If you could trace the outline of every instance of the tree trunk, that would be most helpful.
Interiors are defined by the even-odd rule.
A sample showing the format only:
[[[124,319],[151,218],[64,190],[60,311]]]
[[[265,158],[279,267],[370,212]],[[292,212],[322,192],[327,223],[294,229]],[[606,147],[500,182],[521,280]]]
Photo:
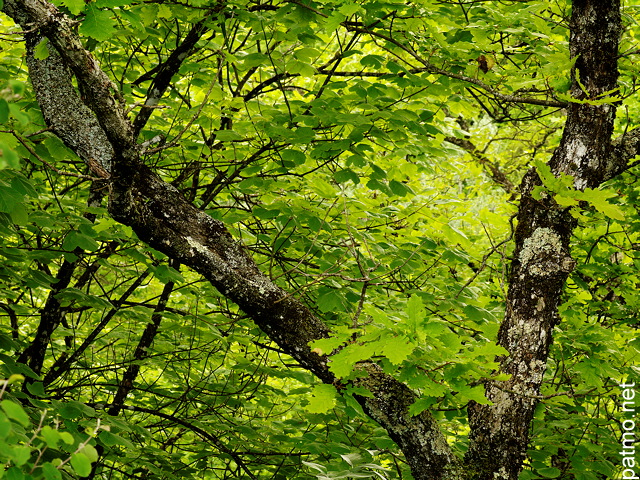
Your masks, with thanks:
[[[510,354],[500,359],[500,371],[511,376],[508,381],[487,383],[486,395],[493,405],[473,405],[469,407],[470,445],[465,462],[477,473],[478,480],[517,479],[528,448],[530,425],[539,396],[555,325],[559,322],[557,309],[567,277],[576,264],[570,254],[570,239],[577,222],[568,209],[559,207],[550,195],[534,198],[533,188],[542,184],[538,175],[533,168],[524,178],[521,187],[522,194],[515,237],[516,243],[510,272],[506,314],[499,331],[498,341]],[[573,2],[570,47],[572,58],[577,58],[573,75],[572,95],[577,101],[570,103],[562,139],[549,164],[555,175],[565,174],[573,176],[576,190],[597,186],[610,177],[612,169],[611,140],[616,109],[612,103],[596,104],[587,103],[615,89],[618,75],[617,64],[618,41],[621,31],[620,6],[619,1],[579,0]]]

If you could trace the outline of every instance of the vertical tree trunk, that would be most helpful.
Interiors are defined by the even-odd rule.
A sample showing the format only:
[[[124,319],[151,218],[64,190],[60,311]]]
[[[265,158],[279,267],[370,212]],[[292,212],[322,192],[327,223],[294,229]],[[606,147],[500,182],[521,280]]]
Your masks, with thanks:
[[[486,393],[493,405],[472,405],[469,410],[470,428],[470,446],[466,460],[478,480],[517,479],[528,447],[530,426],[537,403],[551,343],[553,329],[559,320],[557,310],[565,282],[575,263],[570,254],[570,237],[577,223],[569,211],[558,206],[551,196],[545,195],[539,200],[533,197],[533,188],[542,183],[534,169],[525,176],[521,186],[522,195],[515,238],[516,244],[510,272],[506,314],[499,331],[498,343],[510,353],[500,360],[500,371],[511,376],[508,381],[487,383]],[[598,186],[609,177],[614,169],[611,163],[611,141],[615,111],[613,103],[597,104],[588,100],[601,99],[615,90],[618,74],[617,65],[618,41],[621,31],[620,4],[619,0],[577,0],[573,2],[570,45],[571,57],[576,59],[571,93],[575,100],[570,105],[561,143],[548,163],[553,173],[573,175],[576,189]]]

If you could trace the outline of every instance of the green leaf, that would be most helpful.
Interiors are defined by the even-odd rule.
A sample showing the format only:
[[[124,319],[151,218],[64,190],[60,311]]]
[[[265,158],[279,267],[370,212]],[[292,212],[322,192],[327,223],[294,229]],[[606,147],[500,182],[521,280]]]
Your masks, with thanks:
[[[597,190],[588,188],[583,191],[580,198],[590,203],[597,210],[602,213],[607,217],[616,220],[623,221],[625,218],[624,214],[619,207],[608,202],[608,199],[616,196],[615,192],[608,190]]]
[[[40,287],[48,289],[53,284],[57,281],[57,279],[43,272],[36,270],[31,269],[25,279],[25,283],[31,288]]]
[[[392,193],[390,189],[385,182],[380,180],[376,178],[370,178],[367,183],[367,187],[371,190],[378,190],[387,194],[388,195],[392,195]]]
[[[78,248],[88,251],[95,251],[99,249],[99,245],[94,239],[87,235],[83,234],[75,230],[73,230],[68,233],[63,243],[63,248],[68,251],[72,251]]]
[[[306,154],[298,150],[292,149],[284,149],[280,154],[284,162],[290,162],[294,165],[303,165],[306,160]]]
[[[396,196],[403,197],[413,193],[412,190],[403,183],[392,179],[389,183],[389,187]]]
[[[91,37],[99,41],[104,41],[112,37],[116,23],[112,18],[112,14],[108,11],[100,10],[91,4],[88,4],[86,17],[79,28],[79,32],[84,35]]]
[[[308,405],[304,408],[311,413],[325,413],[335,407],[337,398],[337,390],[333,385],[323,384],[315,385],[312,391],[312,396],[309,400]]]
[[[79,452],[71,455],[71,464],[74,470],[78,476],[83,477],[88,476],[91,472],[91,462],[87,455],[83,453]]]
[[[271,62],[268,56],[262,53],[254,53],[246,55],[243,59],[243,65],[247,68],[257,67],[264,66],[269,66]]]
[[[370,344],[349,344],[339,352],[330,358],[330,369],[336,376],[341,378],[346,377],[350,374],[354,366],[357,362],[369,359],[376,353],[376,345]]]
[[[167,265],[160,265],[155,269],[154,274],[159,280],[165,284],[171,282],[180,283],[184,283],[185,279],[177,270]]]
[[[136,9],[145,26],[151,26],[155,22],[158,15],[158,9],[159,11],[158,5],[146,5]]]
[[[50,463],[46,463],[42,465],[42,472],[46,480],[62,480],[62,475],[60,471],[56,467]]]
[[[310,47],[303,47],[298,49],[294,53],[295,57],[304,62],[309,62],[320,56],[320,51],[314,48]]]
[[[108,431],[102,430],[98,437],[103,444],[107,446],[122,445],[128,448],[134,449],[134,445],[126,439],[119,435],[114,434]]]
[[[431,397],[422,397],[417,400],[411,405],[409,407],[408,411],[411,416],[415,416],[430,408],[434,404],[436,400]]]
[[[69,10],[73,15],[77,15],[81,13],[84,9],[86,4],[84,0],[63,0],[62,2]]]
[[[39,397],[43,397],[47,396],[46,392],[44,391],[44,387],[42,382],[32,382],[34,383],[30,383],[26,384],[26,387],[29,392],[30,393],[35,396]]]
[[[173,17],[174,15],[172,10],[169,6],[164,4],[160,4],[158,8],[158,12],[157,14],[158,18],[164,18],[168,19]]]
[[[323,287],[319,289],[319,294],[317,299],[317,303],[318,307],[322,312],[341,311],[344,307],[344,298],[339,290]]]
[[[240,134],[232,130],[220,130],[216,132],[216,140],[223,142],[230,141],[242,140],[243,138]]]
[[[4,439],[5,438],[11,433],[12,429],[12,425],[8,418],[6,417],[4,413],[0,413],[0,440]]]
[[[97,451],[94,446],[90,444],[86,444],[80,451],[82,453],[87,456],[87,457],[91,463],[98,461],[99,455]]]
[[[471,354],[475,357],[480,356],[485,356],[491,358],[498,356],[503,356],[508,355],[508,351],[503,347],[497,344],[492,342],[488,342],[473,350]]]
[[[359,175],[351,169],[347,168],[336,172],[333,176],[335,181],[340,184],[345,183],[350,180],[356,185],[360,183]]]
[[[422,299],[417,295],[413,295],[407,300],[406,313],[408,318],[407,325],[409,331],[416,336],[420,343],[424,342],[426,336],[422,327],[422,325],[425,319],[426,311]]]
[[[60,439],[65,443],[69,445],[72,445],[75,441],[74,437],[68,432],[60,432]]]
[[[27,209],[23,203],[20,203],[15,205],[13,209],[9,212],[12,222],[16,225],[27,225],[29,222],[29,217]]]
[[[38,194],[30,181],[20,173],[15,172],[11,180],[10,184],[12,189],[21,194],[27,196],[34,198],[38,198]]]
[[[334,334],[330,337],[313,341],[309,344],[313,349],[317,349],[317,353],[321,355],[325,354],[329,354],[335,349],[342,345],[351,337],[351,333],[346,333],[344,334]]]
[[[9,418],[14,420],[26,427],[30,424],[30,419],[25,411],[22,406],[10,400],[0,400],[0,406],[5,413]]]
[[[381,350],[381,354],[387,357],[393,364],[398,365],[407,359],[415,349],[416,345],[403,336],[389,336],[383,338],[383,346]]]
[[[470,387],[468,386],[460,387],[459,392],[460,396],[466,399],[472,400],[480,404],[486,404],[490,405],[493,403],[487,399],[485,395],[485,390],[483,385],[477,385],[479,386]]]
[[[134,30],[135,30],[136,34],[142,36],[145,31],[145,26],[141,18],[137,13],[129,10],[122,9],[118,11],[118,15]]]
[[[362,7],[362,6],[356,3],[346,3],[342,5],[341,5],[338,10],[339,12],[346,16],[350,16],[361,11]]]
[[[21,469],[16,466],[14,466],[10,468],[5,472],[5,478],[8,480],[25,480],[25,476]]]
[[[366,55],[360,59],[360,63],[364,66],[372,67],[376,69],[380,69],[384,63],[386,63],[385,58],[379,55]]]
[[[70,403],[66,403],[61,406],[57,411],[59,415],[63,418],[68,419],[73,419],[77,418],[81,416],[82,412],[79,407],[75,405]],[[61,438],[67,443],[73,443],[73,437],[71,436],[71,442],[68,442],[69,438],[64,436],[65,434],[70,435],[66,432],[61,432]]]
[[[15,136],[7,132],[0,132],[0,168],[11,167],[9,168],[19,169],[19,158],[16,150],[18,146],[18,141]],[[11,110],[11,105],[9,107]]]
[[[31,455],[31,451],[30,447],[17,445],[13,447],[12,460],[16,466],[21,466],[25,464],[29,459]]]
[[[60,433],[55,429],[47,425],[45,425],[41,430],[40,434],[49,448],[57,448],[58,443],[61,439]]]
[[[36,46],[34,50],[34,58],[39,60],[43,60],[48,58],[49,54],[48,43],[48,39],[44,36]]]
[[[0,140],[0,169],[8,168],[12,168],[17,169],[20,165],[19,161],[19,157],[16,152],[12,147],[11,143],[8,143]]]
[[[260,207],[256,207],[251,211],[257,218],[264,219],[272,219],[276,218],[281,215],[281,211],[277,209],[267,209]]]
[[[7,101],[3,98],[0,98],[0,124],[3,124],[8,122],[9,118],[9,105]]]
[[[332,199],[337,196],[337,192],[335,188],[329,183],[322,179],[317,179],[311,186],[312,190],[316,193],[323,198]]]
[[[542,476],[546,478],[555,478],[559,477],[562,473],[560,469],[551,467],[549,468],[543,468],[537,469],[537,473]]]
[[[24,196],[11,187],[5,186],[0,183],[0,212],[5,212],[9,213],[16,209],[18,205],[22,203]]]

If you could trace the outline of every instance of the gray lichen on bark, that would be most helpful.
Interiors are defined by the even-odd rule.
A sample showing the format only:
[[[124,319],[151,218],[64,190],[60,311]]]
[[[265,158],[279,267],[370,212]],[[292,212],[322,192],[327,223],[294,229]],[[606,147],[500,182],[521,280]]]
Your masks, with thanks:
[[[560,235],[548,227],[541,227],[536,229],[530,237],[526,238],[519,254],[519,258],[522,269],[528,269],[529,273],[539,276],[551,275],[560,272],[570,272],[573,268],[575,264],[569,253],[564,250]]]
[[[83,102],[78,92],[72,83],[72,75],[55,47],[49,45],[49,54],[46,59],[36,59],[33,55],[33,49],[41,37],[36,34],[32,33],[27,35],[27,50],[26,61],[29,68],[31,81],[45,120],[54,133],[86,163],[97,176],[105,176],[104,171],[111,172],[114,151],[96,117],[93,113]]]

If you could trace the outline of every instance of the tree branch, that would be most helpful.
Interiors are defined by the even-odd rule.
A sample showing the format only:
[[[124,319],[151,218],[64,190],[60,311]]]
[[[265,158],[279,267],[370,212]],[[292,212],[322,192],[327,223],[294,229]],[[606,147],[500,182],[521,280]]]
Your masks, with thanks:
[[[195,46],[202,36],[208,29],[205,24],[205,19],[193,25],[193,26],[179,46],[173,51],[165,61],[152,70],[154,72],[154,76],[147,74],[142,76],[132,83],[135,85],[152,78],[152,82],[148,90],[147,97],[144,105],[136,117],[133,123],[134,135],[137,137],[146,124],[155,107],[168,88],[173,77],[178,71],[184,60],[194,52]]]
[[[67,85],[66,91],[37,97],[45,118],[51,119],[56,109],[61,117],[76,118],[78,104],[75,91],[68,87],[68,71],[62,67],[69,66],[80,84],[87,103],[95,115],[106,136],[93,136],[86,123],[81,123],[73,130],[55,120],[56,134],[78,152],[82,143],[97,143],[106,149],[105,137],[113,148],[115,161],[111,168],[109,212],[114,219],[132,227],[141,240],[175,260],[201,274],[224,295],[236,303],[279,346],[324,382],[343,387],[328,368],[328,358],[311,351],[308,342],[327,337],[330,332],[326,325],[298,300],[276,285],[260,271],[243,246],[234,240],[224,225],[187,202],[177,189],[167,183],[139,161],[133,130],[111,90],[111,82],[82,44],[70,26],[70,21],[52,5],[42,0],[6,0],[3,10],[21,24],[36,24],[60,54],[59,67],[54,69],[48,63],[40,64],[42,70],[31,72],[36,90],[60,83]],[[427,411],[415,416],[409,415],[408,410],[417,398],[409,388],[383,372],[373,363],[362,367],[370,374],[356,382],[371,391],[372,397],[357,397],[367,412],[384,427],[405,452],[416,480],[432,480],[460,478],[459,472],[452,473],[458,465],[434,417]],[[51,382],[77,356],[78,352],[46,376],[45,383]],[[93,333],[106,325],[108,315]],[[81,116],[91,117],[92,113],[84,109]],[[73,135],[78,135],[78,142],[69,141]],[[92,340],[91,336],[79,349]]]
[[[68,68],[73,72],[84,95],[84,103],[96,114],[96,118],[102,128],[113,148],[121,157],[130,161],[137,158],[137,148],[132,133],[132,127],[125,115],[123,106],[119,101],[116,86],[101,69],[97,60],[85,49],[75,31],[73,22],[52,4],[43,0],[6,0],[1,10],[22,26],[38,27],[40,34],[46,36],[52,46],[56,49],[64,63],[57,62],[60,69]],[[64,90],[53,91],[48,101],[74,102],[76,107],[80,107],[67,84]],[[53,83],[47,75],[51,65],[46,59],[41,64],[45,70],[31,76],[33,82],[44,82],[46,87],[54,87]],[[76,120],[85,115],[75,111],[71,118]],[[54,72],[60,80],[64,78],[61,72]],[[67,72],[65,84],[71,83]],[[83,121],[80,126],[85,126]],[[31,37],[33,41],[37,37]],[[59,93],[65,96],[59,97]],[[54,114],[50,110],[49,115]]]
[[[138,375],[140,368],[140,361],[144,359],[148,356],[148,348],[151,346],[158,331],[164,310],[174,287],[174,282],[167,282],[165,285],[152,315],[151,320],[146,326],[135,349],[131,362],[123,376],[108,412],[111,415],[117,415],[123,407],[127,397],[133,387]]]
[[[568,103],[555,100],[540,99],[532,97],[522,97],[500,93],[489,85],[476,78],[454,73],[435,66],[410,47],[401,43],[390,35],[378,31],[374,31],[368,28],[358,27],[349,27],[347,24],[348,29],[360,33],[366,33],[374,37],[382,39],[394,45],[408,54],[423,65],[425,67],[414,70],[427,72],[442,75],[446,77],[472,84],[488,93],[497,99],[509,103],[530,104],[535,105],[559,108],[565,108]]]

